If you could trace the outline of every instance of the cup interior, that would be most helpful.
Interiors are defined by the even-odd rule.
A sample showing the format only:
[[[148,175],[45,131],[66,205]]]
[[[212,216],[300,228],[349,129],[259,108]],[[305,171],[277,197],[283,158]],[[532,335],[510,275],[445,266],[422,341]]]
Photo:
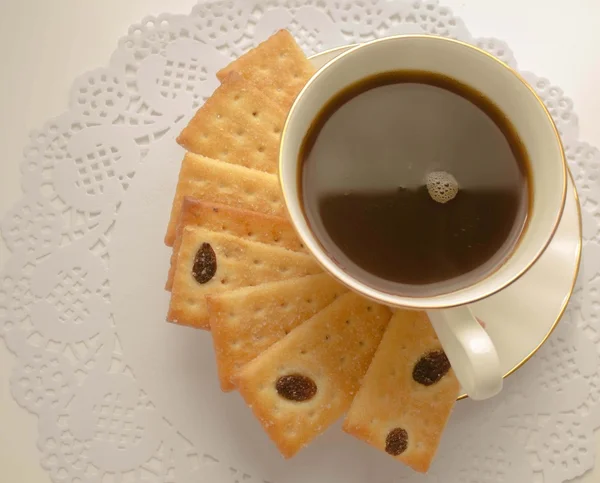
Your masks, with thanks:
[[[386,38],[358,46],[342,54],[321,68],[309,82],[294,103],[283,131],[280,156],[280,178],[285,201],[292,221],[305,244],[325,269],[344,284],[370,298],[388,305],[419,309],[432,309],[456,306],[479,300],[500,290],[516,280],[536,261],[552,238],[561,216],[566,194],[566,165],[559,135],[550,115],[533,89],[513,70],[499,60],[477,48],[461,42],[439,37],[410,35]],[[515,127],[528,154],[529,164],[530,203],[527,224],[508,259],[482,280],[455,291],[429,297],[407,296],[379,291],[362,282],[334,262],[327,254],[311,230],[302,208],[302,194],[299,189],[299,154],[305,136],[321,109],[335,94],[357,81],[384,72],[415,69],[438,73],[452,78],[475,89],[494,102]]]

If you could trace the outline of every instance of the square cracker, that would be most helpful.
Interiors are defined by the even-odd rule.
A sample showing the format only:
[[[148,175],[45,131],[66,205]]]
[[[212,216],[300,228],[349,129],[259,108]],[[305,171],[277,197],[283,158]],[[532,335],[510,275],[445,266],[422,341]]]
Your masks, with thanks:
[[[250,168],[271,173],[278,173],[279,149],[281,134],[287,113],[250,82],[234,71],[223,82],[199,110],[177,139],[178,143],[189,151],[228,163],[237,164]]]
[[[183,228],[187,226],[201,226],[211,231],[227,233],[235,236],[300,252],[307,252],[290,222],[286,218],[273,216],[213,203],[197,200],[193,198],[186,197],[183,201],[176,232],[168,278],[165,288],[170,291],[177,261]]]
[[[286,216],[286,211],[277,177],[274,175],[219,161],[191,153],[187,153],[184,158],[180,169],[179,178],[173,203],[165,240],[166,246],[172,246],[175,240],[176,226],[180,216],[183,199],[187,196],[212,202],[256,212],[280,216]]]
[[[335,421],[348,409],[375,352],[391,315],[388,308],[374,303],[352,292],[348,292],[291,332],[241,369],[235,381],[240,392],[284,457],[292,456]]]
[[[436,452],[442,433],[459,393],[459,384],[442,350],[441,345],[425,313],[398,310],[392,318],[344,423],[345,431],[386,452],[420,472],[426,472]],[[413,375],[416,364],[427,354],[435,354],[438,358],[421,360],[430,363],[418,366],[431,368],[433,376],[425,385],[416,381]]]
[[[297,95],[314,73],[315,69],[302,50],[295,41],[292,35],[286,30],[281,30],[234,61],[217,73],[217,77],[222,81],[232,72],[237,72],[254,84],[286,111],[290,108]]]
[[[262,283],[318,273],[322,271],[316,261],[309,255],[295,252],[285,249],[247,240],[227,234],[213,232],[200,227],[188,227],[183,230],[181,246],[173,282],[172,293],[168,316],[168,321],[205,329],[209,329],[209,315],[205,296],[246,286],[258,285]]]
[[[210,324],[216,356],[219,377],[222,390],[227,391],[235,388],[233,378],[242,367],[303,322],[307,320],[348,290],[326,273],[269,283],[214,295],[207,297],[210,315]]]

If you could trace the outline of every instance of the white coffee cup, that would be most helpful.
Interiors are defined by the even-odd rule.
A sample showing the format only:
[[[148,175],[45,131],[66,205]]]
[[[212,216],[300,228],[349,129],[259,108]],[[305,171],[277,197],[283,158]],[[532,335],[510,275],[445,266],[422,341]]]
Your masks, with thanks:
[[[472,314],[468,305],[498,292],[518,279],[536,262],[551,240],[559,223],[565,201],[567,174],[563,149],[558,132],[542,101],[521,76],[501,61],[474,46],[446,38],[421,35],[407,35],[385,38],[357,46],[345,52],[322,67],[305,86],[293,105],[283,130],[280,155],[280,177],[284,197],[291,219],[304,243],[325,269],[342,283],[369,298],[388,306],[427,311],[431,321],[463,389],[472,399],[487,399],[501,391],[503,378],[497,353],[490,338]],[[330,99],[346,87],[375,74],[397,70],[419,70],[443,74],[475,89],[494,102],[512,123],[525,147],[530,163],[530,203],[528,220],[524,229],[508,258],[482,279],[474,279],[472,284],[454,291],[433,296],[409,296],[379,291],[357,279],[330,258],[311,229],[303,212],[298,182],[300,149],[311,124]]]

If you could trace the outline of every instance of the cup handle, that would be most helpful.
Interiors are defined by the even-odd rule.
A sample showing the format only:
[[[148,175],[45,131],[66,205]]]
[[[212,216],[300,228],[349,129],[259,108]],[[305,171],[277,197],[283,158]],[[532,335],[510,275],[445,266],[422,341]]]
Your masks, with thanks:
[[[428,315],[460,384],[470,398],[477,400],[487,399],[499,393],[502,389],[503,379],[498,355],[491,339],[466,305],[450,309],[428,311]]]

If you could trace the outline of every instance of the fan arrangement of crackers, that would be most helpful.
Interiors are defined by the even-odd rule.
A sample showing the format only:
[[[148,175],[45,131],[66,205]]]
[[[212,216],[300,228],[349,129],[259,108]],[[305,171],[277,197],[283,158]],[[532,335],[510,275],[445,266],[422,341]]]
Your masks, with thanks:
[[[276,174],[281,130],[294,99],[315,70],[287,30],[279,32],[217,73],[221,84],[180,134],[178,142],[188,151],[183,159],[165,242],[174,248],[166,288],[171,291],[168,321],[211,331],[222,391],[238,390],[284,457],[291,457],[345,414],[343,429],[419,471],[427,471],[459,391],[458,382],[425,313],[391,310],[349,291],[325,273],[306,250],[287,217]]]

